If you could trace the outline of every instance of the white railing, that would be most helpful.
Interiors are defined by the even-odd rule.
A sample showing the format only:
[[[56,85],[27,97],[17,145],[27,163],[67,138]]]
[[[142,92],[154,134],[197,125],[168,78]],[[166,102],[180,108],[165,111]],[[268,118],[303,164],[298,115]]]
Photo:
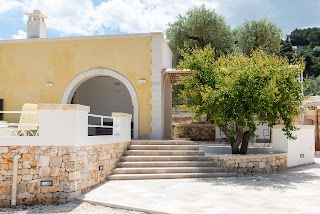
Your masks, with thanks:
[[[112,120],[112,124],[114,118],[110,116],[106,116],[93,114],[88,114],[88,117],[99,118],[99,124],[92,124],[88,124],[89,132],[89,136],[96,135],[96,128],[111,129],[112,129],[110,136],[111,135],[112,135],[113,130],[114,126],[112,125],[113,126],[108,125],[104,125],[105,120],[110,119],[108,120]],[[90,123],[90,119],[89,122]]]
[[[33,114],[38,116],[35,118],[22,118],[19,123],[9,123],[6,121],[0,121],[0,136],[38,136],[39,134],[39,122],[38,115],[39,115],[38,111],[0,111],[0,114],[21,114],[21,117],[25,114]],[[29,123],[31,119],[31,122],[36,121],[38,122],[36,123]]]

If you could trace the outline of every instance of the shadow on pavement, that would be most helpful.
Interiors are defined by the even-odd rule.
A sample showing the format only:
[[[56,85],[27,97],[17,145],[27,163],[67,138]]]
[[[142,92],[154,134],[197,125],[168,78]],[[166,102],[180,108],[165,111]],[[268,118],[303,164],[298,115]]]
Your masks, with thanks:
[[[24,205],[18,206],[14,208],[0,208],[0,213],[3,214],[11,214],[15,213],[28,214],[44,214],[53,213],[51,214],[58,213],[69,213],[71,212],[78,207],[81,203],[82,202],[76,200],[71,202],[58,204],[54,205],[54,204],[41,205],[27,206]]]
[[[212,185],[217,185],[221,186],[226,185],[243,186],[249,189],[262,190],[266,188],[277,190],[295,189],[298,184],[311,182],[316,180],[320,181],[320,164],[316,163],[314,164],[288,169],[287,171],[273,174],[263,175],[246,176],[240,177],[229,177],[215,178],[211,178],[195,179],[199,182],[204,182],[209,183]],[[316,170],[319,173],[315,173]]]

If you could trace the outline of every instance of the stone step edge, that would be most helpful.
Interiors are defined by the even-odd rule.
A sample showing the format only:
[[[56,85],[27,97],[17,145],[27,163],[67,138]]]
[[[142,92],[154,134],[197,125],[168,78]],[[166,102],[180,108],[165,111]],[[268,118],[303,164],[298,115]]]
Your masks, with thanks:
[[[161,141],[163,142],[159,141],[148,141],[142,142],[136,141],[132,142],[132,140],[129,145],[197,145],[199,144],[191,141],[185,142],[175,142]]]
[[[132,140],[129,142],[190,142],[194,143],[194,141],[186,140]]]
[[[198,161],[207,161],[211,160],[210,157],[209,157],[202,155],[195,155],[191,156],[185,155],[170,155],[172,156],[166,155],[160,155],[162,156],[156,155],[123,155],[119,158],[121,159],[122,157],[123,159],[130,158],[128,159],[132,158],[135,159],[140,158],[144,159],[153,158],[157,159],[157,158],[161,159],[168,158],[168,159],[173,158],[171,159],[180,158],[195,158],[204,159],[202,160],[195,160]],[[172,161],[176,161],[178,160],[174,160]],[[170,161],[169,159],[168,161]]]
[[[175,170],[184,169],[224,169],[221,167],[212,166],[196,167],[169,167],[165,166],[167,167],[142,167],[126,168],[118,168],[112,169],[113,171],[122,170],[120,171],[125,170],[131,171],[136,170],[166,170],[164,169],[172,170],[177,169]]]
[[[189,178],[200,178],[219,177],[236,177],[237,175],[236,173],[226,172],[213,172],[209,173],[172,173],[152,174],[113,174],[108,176],[106,180],[117,180],[113,178],[117,178],[120,180],[126,180],[145,179],[170,179]]]
[[[216,163],[212,160],[213,161],[209,161],[205,160],[206,161],[121,161],[116,163],[119,164],[138,164],[159,163],[159,164],[161,163],[165,164],[170,163],[179,163],[183,164],[188,163]],[[139,157],[137,156],[131,156],[134,157]],[[143,156],[141,157],[145,157],[147,156]],[[150,156],[153,157],[155,156]],[[166,156],[161,156],[164,157]],[[173,156],[168,156],[171,157]],[[128,157],[127,155],[126,157]],[[187,157],[189,157],[188,155]],[[201,157],[203,157],[202,155]]]
[[[186,144],[180,145],[166,145],[162,144],[162,145],[155,144],[153,145],[128,145],[128,149],[130,147],[161,147],[159,148],[164,147],[183,147],[198,148],[199,150],[199,145],[184,145]]]
[[[146,152],[152,151],[167,152],[197,152],[193,150],[159,150],[155,149],[153,150],[137,149],[129,149],[125,151],[140,151],[138,152],[148,151]],[[203,154],[203,151],[196,151],[198,152],[202,152]]]

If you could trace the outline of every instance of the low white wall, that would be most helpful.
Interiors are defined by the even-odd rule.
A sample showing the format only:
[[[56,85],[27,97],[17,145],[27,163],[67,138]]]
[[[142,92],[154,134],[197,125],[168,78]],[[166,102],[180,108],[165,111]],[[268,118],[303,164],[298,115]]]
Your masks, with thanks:
[[[282,130],[283,125],[276,125],[272,130],[272,139],[273,151],[278,152],[284,152],[288,154],[287,165],[289,167],[301,165],[305,164],[314,163],[314,154],[315,150],[314,131],[315,127],[312,125],[297,125],[298,130],[293,132],[293,136],[295,136],[298,138],[295,140],[289,140],[286,136]]]
[[[255,135],[257,136],[256,139],[266,140],[270,139],[270,134],[268,137],[267,133],[268,135],[268,130],[270,130],[270,129],[267,124],[259,124],[261,125],[257,125],[257,130],[256,128]],[[224,137],[225,135],[224,133],[220,131],[219,127],[216,126],[215,133],[216,131],[216,140],[217,142],[219,138],[220,139]],[[257,124],[258,124],[258,121],[254,122]]]
[[[131,115],[122,113],[113,113],[112,115],[114,122],[114,130],[113,135],[103,136],[88,136],[88,113],[91,109],[89,107],[80,105],[46,104],[38,104],[39,114],[39,136],[0,136],[0,146],[39,146],[62,145],[68,146],[73,145],[83,145],[106,144],[127,142],[131,140]]]

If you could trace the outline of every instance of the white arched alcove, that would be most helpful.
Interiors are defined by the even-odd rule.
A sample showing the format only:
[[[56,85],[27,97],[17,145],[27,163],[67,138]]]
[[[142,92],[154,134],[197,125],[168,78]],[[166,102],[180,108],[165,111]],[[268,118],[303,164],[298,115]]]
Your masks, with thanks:
[[[138,109],[139,111],[138,104],[138,100],[136,92],[130,81],[125,77],[117,72],[114,71],[109,69],[101,68],[96,68],[84,72],[75,77],[67,87],[64,93],[63,97],[61,101],[62,104],[70,104],[73,96],[78,87],[83,83],[88,80],[94,77],[103,76],[107,76],[112,77],[118,80],[123,83],[126,87],[130,94],[133,106],[133,118],[134,128],[133,132],[134,136],[134,139],[138,139]]]

